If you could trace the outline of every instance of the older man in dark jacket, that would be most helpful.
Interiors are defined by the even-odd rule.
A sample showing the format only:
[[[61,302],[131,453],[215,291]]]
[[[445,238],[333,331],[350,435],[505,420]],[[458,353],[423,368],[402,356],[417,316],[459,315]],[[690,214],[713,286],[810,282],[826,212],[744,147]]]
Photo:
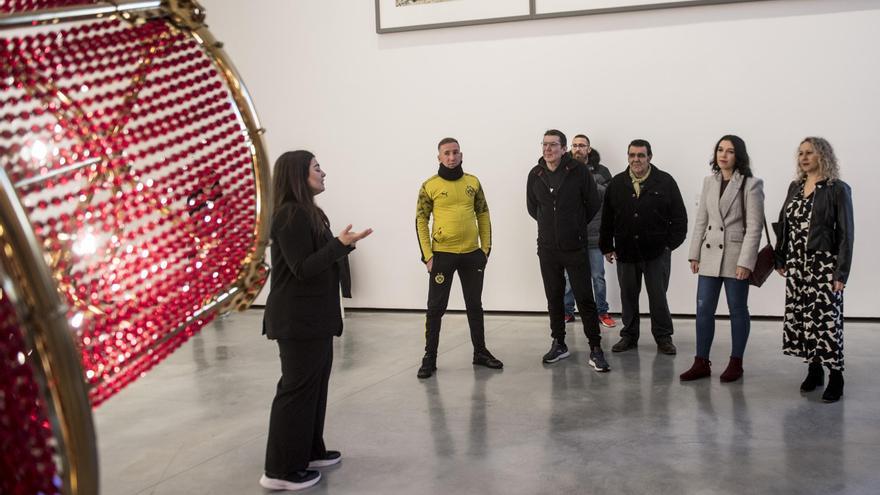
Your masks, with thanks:
[[[648,295],[651,320],[651,330],[659,351],[664,354],[676,354],[676,349],[672,341],[673,325],[666,295],[670,274],[671,252],[684,242],[687,231],[687,214],[680,191],[673,177],[650,163],[652,156],[650,142],[638,139],[631,142],[628,148],[629,168],[611,179],[605,195],[600,235],[600,247],[609,262],[619,261],[617,269],[621,295],[623,327],[620,341],[612,347],[612,352],[622,352],[636,347],[639,339],[639,296],[643,276]]]
[[[550,320],[552,343],[550,351],[543,356],[543,363],[554,363],[570,355],[565,342],[564,302],[565,272],[569,273],[572,286],[590,347],[589,363],[596,371],[605,372],[610,370],[601,347],[597,310],[590,284],[590,269],[587,257],[587,226],[600,207],[596,184],[587,167],[566,153],[566,137],[562,132],[553,129],[545,132],[542,144],[542,157],[529,173],[527,181],[527,210],[538,225],[538,253]]]

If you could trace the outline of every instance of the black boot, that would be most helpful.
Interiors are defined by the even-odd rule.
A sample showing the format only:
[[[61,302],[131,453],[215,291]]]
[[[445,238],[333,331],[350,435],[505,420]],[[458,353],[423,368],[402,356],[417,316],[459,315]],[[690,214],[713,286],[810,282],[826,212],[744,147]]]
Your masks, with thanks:
[[[822,396],[823,402],[830,403],[838,401],[843,395],[844,382],[841,371],[837,370],[831,370],[829,376],[829,382]]]
[[[417,376],[418,378],[422,379],[431,377],[436,369],[436,355],[429,354],[425,354],[423,358],[421,367],[418,369]]]
[[[819,386],[824,385],[824,372],[820,363],[813,362],[809,364],[807,376],[800,386],[800,392],[810,392],[814,390]]]

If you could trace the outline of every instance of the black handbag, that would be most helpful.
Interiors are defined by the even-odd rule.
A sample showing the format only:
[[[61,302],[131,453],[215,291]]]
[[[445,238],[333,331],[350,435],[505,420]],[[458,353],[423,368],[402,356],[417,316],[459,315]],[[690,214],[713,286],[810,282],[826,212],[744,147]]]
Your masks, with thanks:
[[[765,216],[764,223],[764,230],[767,236],[768,243],[762,248],[758,252],[755,265],[749,276],[749,284],[760,288],[775,269],[775,256]],[[747,222],[744,193],[746,179],[744,179],[740,190],[741,198],[742,214],[744,229],[746,231]]]

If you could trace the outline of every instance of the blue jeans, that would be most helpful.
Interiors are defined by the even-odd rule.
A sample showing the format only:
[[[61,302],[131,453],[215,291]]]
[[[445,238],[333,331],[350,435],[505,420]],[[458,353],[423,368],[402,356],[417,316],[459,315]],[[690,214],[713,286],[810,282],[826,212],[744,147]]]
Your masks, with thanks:
[[[698,276],[696,320],[696,353],[697,357],[708,359],[715,331],[715,315],[722,285],[724,286],[725,292],[730,314],[732,344],[731,357],[742,358],[744,353],[750,329],[750,316],[747,303],[749,288],[749,280],[738,280],[733,278]]]
[[[599,248],[587,248],[594,296],[597,307],[597,313],[601,315],[609,312],[609,306],[606,299],[606,290],[604,256]],[[575,309],[575,298],[570,283],[567,271],[565,274],[566,283],[564,299],[565,309],[565,314],[573,314]]]

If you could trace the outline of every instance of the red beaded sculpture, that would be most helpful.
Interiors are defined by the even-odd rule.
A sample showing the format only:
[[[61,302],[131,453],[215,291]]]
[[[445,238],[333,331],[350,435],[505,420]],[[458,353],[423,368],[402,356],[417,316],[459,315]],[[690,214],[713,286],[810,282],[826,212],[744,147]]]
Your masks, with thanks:
[[[62,297],[92,406],[97,406],[166,357],[223,310],[247,305],[267,278],[262,259],[265,242],[266,169],[263,150],[254,128],[255,118],[243,109],[241,88],[229,90],[230,67],[206,46],[206,32],[194,36],[180,16],[171,22],[159,13],[153,16],[105,15],[73,25],[41,26],[0,39],[0,163],[47,258],[52,276]],[[16,445],[34,454],[31,466],[39,475],[18,472],[13,479],[40,480],[23,484],[23,493],[55,493],[61,488],[51,462],[52,429],[41,408],[39,389],[25,373],[26,342],[5,326],[0,329],[0,369],[0,429],[7,428],[7,415],[24,416],[16,431],[41,445]],[[109,4],[89,1],[0,0],[0,16],[74,5]],[[15,318],[6,298],[0,297],[1,325],[14,326]],[[16,453],[4,443],[0,469]],[[185,2],[197,19],[204,12],[192,2]],[[0,493],[20,493],[0,483]]]
[[[53,434],[45,406],[31,368],[26,360],[27,348],[17,312],[7,292],[0,287],[0,390],[3,394],[0,411],[0,493],[9,495],[58,494],[61,488],[54,459]]]

